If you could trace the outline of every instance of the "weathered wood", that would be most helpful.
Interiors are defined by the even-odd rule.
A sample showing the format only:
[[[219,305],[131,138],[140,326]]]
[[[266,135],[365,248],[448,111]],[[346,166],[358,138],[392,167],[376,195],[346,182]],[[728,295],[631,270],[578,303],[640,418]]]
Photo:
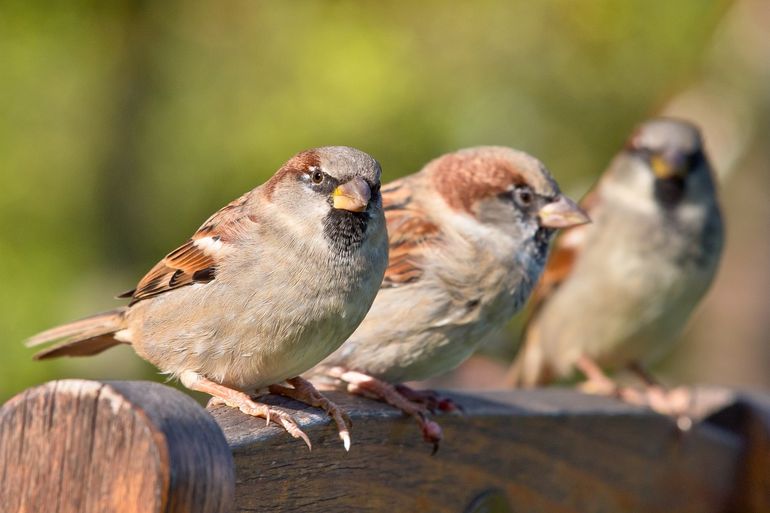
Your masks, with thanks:
[[[716,389],[698,393],[699,410],[706,419],[682,434],[669,419],[614,401],[560,389],[474,394],[450,394],[466,411],[465,416],[445,415],[437,417],[444,429],[445,440],[435,457],[422,441],[415,423],[386,405],[342,394],[329,395],[349,410],[354,421],[352,451],[346,454],[329,419],[322,412],[290,400],[268,396],[265,400],[290,408],[315,444],[312,451],[277,427],[223,406],[211,410],[219,425],[191,398],[166,386],[149,383],[100,383],[68,379],[29,389],[0,408],[0,511],[225,512],[236,506],[238,511],[340,511],[481,512],[546,511],[552,512],[651,511],[756,513],[770,511],[770,398]]]
[[[422,440],[414,423],[387,406],[342,394],[330,394],[333,399],[347,408],[353,419],[353,447],[345,454],[331,424],[322,413],[290,400],[274,399],[276,403],[301,410],[296,416],[315,444],[312,452],[277,428],[222,406],[211,411],[227,437],[235,458],[237,482],[236,499],[238,511],[369,511],[452,512],[473,511],[473,504],[489,490],[497,490],[498,511],[559,512],[644,511],[723,512],[734,495],[735,476],[741,462],[742,439],[736,434],[702,423],[683,434],[667,418],[608,399],[592,397],[565,390],[450,395],[467,410],[465,416],[439,416],[445,438],[436,456]]]
[[[208,414],[189,396],[163,385],[144,382],[114,382],[102,383],[80,380],[62,380],[48,383],[28,390],[11,399],[0,410],[0,509],[3,513],[56,511],[60,513],[107,512],[178,512],[223,513],[233,510],[234,482],[232,457],[222,433]]]

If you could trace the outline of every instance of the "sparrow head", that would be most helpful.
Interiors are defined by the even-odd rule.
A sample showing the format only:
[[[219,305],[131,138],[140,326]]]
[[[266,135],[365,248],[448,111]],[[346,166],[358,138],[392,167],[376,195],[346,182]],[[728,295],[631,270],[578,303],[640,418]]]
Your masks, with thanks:
[[[713,197],[713,185],[709,163],[705,155],[701,136],[697,127],[686,121],[669,118],[656,118],[641,124],[627,142],[621,156],[631,162],[630,166],[617,166],[616,179],[638,190],[647,190],[659,205],[667,209],[673,209],[689,199]]]
[[[533,236],[539,233],[546,244],[554,230],[589,222],[589,218],[572,200],[561,194],[559,187],[543,164],[528,154],[505,147],[487,146],[466,149],[440,157],[425,167],[433,186],[451,209],[468,215],[485,225],[514,236]]]
[[[381,168],[378,162],[368,154],[353,148],[342,146],[330,146],[303,151],[288,160],[267,184],[266,192],[270,201],[278,205],[299,223],[311,219],[319,222],[327,243],[339,250],[352,251],[359,247],[373,228],[378,229],[384,225],[380,187]]]

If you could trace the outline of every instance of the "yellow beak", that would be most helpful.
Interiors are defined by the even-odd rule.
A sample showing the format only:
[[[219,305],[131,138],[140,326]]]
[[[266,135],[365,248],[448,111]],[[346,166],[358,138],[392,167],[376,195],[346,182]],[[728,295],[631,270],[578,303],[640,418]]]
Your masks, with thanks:
[[[588,215],[573,201],[565,196],[560,195],[557,200],[543,206],[538,212],[541,226],[551,228],[566,228],[587,223],[591,221]]]
[[[664,157],[663,155],[653,155],[650,159],[650,164],[656,178],[661,179],[669,179],[678,176],[682,176],[684,173],[682,166],[677,165]]]
[[[333,208],[338,209],[347,210],[353,212],[362,212],[367,208],[371,195],[371,190],[367,182],[360,177],[356,177],[351,180],[338,186],[332,193],[333,201]]]

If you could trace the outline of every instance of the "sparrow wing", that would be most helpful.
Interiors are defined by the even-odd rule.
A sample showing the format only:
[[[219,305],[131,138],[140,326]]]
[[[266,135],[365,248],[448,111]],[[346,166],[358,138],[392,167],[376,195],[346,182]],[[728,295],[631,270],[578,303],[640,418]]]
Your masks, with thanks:
[[[217,267],[222,257],[231,251],[235,240],[255,222],[255,218],[250,215],[246,205],[251,191],[225,206],[210,217],[195,233],[188,241],[167,255],[159,262],[141,279],[136,288],[118,296],[132,298],[130,305],[142,300],[191,284],[212,282],[216,277]]]
[[[418,281],[423,273],[423,263],[427,250],[438,240],[439,228],[430,221],[425,211],[415,202],[409,181],[405,179],[401,179],[384,186],[382,192],[384,214],[386,219],[389,241],[389,263],[387,267],[381,288],[394,288]]]

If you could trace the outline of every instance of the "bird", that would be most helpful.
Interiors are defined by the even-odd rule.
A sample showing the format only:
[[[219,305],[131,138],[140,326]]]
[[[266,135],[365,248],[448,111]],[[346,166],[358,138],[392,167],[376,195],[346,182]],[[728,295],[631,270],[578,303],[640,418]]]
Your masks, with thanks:
[[[502,146],[478,146],[446,154],[429,162],[421,171],[385,185],[382,193],[390,247],[389,263],[375,302],[361,325],[339,349],[306,375],[322,388],[338,388],[384,401],[416,419],[425,440],[434,444],[435,452],[442,437],[440,426],[429,418],[426,405],[435,399],[433,392],[409,389],[403,382],[428,378],[451,370],[470,356],[484,337],[504,325],[526,301],[545,264],[550,239],[556,229],[588,222],[588,218],[574,202],[563,195],[543,163],[526,153]]]
[[[723,247],[723,224],[714,177],[699,129],[689,121],[662,117],[648,120],[637,127],[581,204],[593,220],[591,224],[567,229],[556,239],[548,264],[534,293],[521,347],[505,379],[509,386],[534,387],[570,377],[578,370],[587,378],[586,389],[604,393],[616,393],[620,390],[605,372],[629,368],[642,378],[649,387],[657,387],[656,381],[645,369],[670,351],[694,309],[708,289],[716,273]]]
[[[267,389],[324,409],[334,420],[346,450],[350,448],[349,417],[300,376],[340,346],[362,321],[377,294],[387,263],[388,245],[380,191],[381,167],[375,159],[360,150],[343,146],[330,146],[302,151],[286,162],[269,180],[238,198],[208,218],[186,243],[169,253],[140,280],[136,288],[122,295],[131,301],[125,306],[48,330],[28,339],[27,346],[57,342],[34,356],[39,360],[60,356],[88,356],[119,344],[130,344],[135,352],[167,375],[179,379],[186,388],[211,395],[215,400],[253,416],[277,420],[294,438],[302,438],[310,449],[312,443],[289,413],[257,401],[250,396]]]

